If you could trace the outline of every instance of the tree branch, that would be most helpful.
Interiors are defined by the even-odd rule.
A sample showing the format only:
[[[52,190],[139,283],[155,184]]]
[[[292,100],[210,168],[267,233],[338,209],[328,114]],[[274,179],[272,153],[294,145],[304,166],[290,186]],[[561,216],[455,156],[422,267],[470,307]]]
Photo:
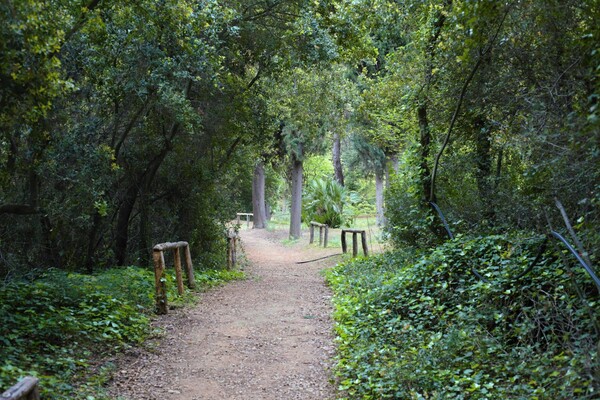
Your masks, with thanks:
[[[449,142],[453,129],[458,117],[467,89],[480,66],[485,56],[491,51],[510,10],[510,6],[508,6],[500,22],[494,35],[490,40],[487,47],[479,55],[477,61],[471,70],[469,75],[465,81],[462,87],[457,104],[450,122],[450,125],[443,142],[442,146],[436,156],[432,170],[430,192],[429,197],[429,201],[434,201],[435,197],[435,183],[440,159]]]

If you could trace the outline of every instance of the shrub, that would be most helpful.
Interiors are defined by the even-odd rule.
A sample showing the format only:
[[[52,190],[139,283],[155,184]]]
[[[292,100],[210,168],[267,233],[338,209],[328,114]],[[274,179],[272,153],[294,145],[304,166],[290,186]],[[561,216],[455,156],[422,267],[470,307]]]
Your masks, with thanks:
[[[356,195],[348,191],[341,185],[337,182],[331,179],[313,179],[306,188],[306,193],[303,202],[303,219],[306,223],[313,221],[329,225],[330,227],[337,228],[344,224],[350,223],[354,217],[352,204],[358,200]]]
[[[546,254],[534,270],[520,279],[513,279],[531,263],[538,240],[510,240],[505,235],[467,239],[460,237],[420,256],[397,252],[354,261],[338,266],[329,272],[328,280],[334,291],[335,314],[338,351],[337,373],[340,387],[349,399],[415,398],[468,398],[487,399],[524,398],[591,398],[600,393],[597,322],[600,306],[596,300],[587,300],[595,290],[588,276],[579,268],[567,269],[550,254]],[[481,280],[472,273],[475,268],[485,280]]]

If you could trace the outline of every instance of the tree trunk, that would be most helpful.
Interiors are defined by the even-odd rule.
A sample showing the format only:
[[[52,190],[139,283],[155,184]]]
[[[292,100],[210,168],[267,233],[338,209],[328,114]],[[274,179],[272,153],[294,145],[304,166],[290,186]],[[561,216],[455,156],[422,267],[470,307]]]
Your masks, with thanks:
[[[431,192],[431,175],[428,162],[430,152],[431,136],[427,112],[427,108],[426,104],[421,104],[418,108],[418,121],[420,133],[420,177],[423,194],[423,201],[426,202],[430,200],[436,203],[435,194],[433,199],[428,199]]]
[[[341,138],[339,133],[333,133],[333,144],[332,155],[334,171],[335,175],[335,179],[340,185],[344,186],[344,181],[343,170],[341,160]]]
[[[148,195],[146,189],[150,188],[144,188],[144,190],[140,193],[138,202],[139,206],[139,242],[138,251],[139,265],[143,267],[150,265],[150,258],[152,251],[152,246],[149,225]]]
[[[256,163],[253,176],[252,191],[253,217],[253,227],[257,229],[264,229],[266,226],[266,217],[265,194],[265,174],[264,165],[262,160]]]
[[[386,154],[386,158],[385,179],[385,185],[386,189],[389,189],[391,183],[390,174],[392,171],[396,174],[398,173],[399,167],[399,162],[398,155],[396,154],[389,154],[391,155]]]
[[[302,146],[299,145],[298,154],[292,153],[292,168],[291,175],[292,179],[291,184],[291,199],[290,222],[290,228],[289,235],[291,239],[297,239],[301,237],[301,223],[302,201],[303,173],[302,150]]]
[[[482,116],[477,116],[474,121],[473,128],[475,132],[476,164],[476,171],[475,176],[481,203],[484,209],[483,214],[484,219],[491,223],[495,221],[495,214],[493,198],[492,171],[491,148],[491,140],[489,127],[487,127]]]
[[[138,185],[134,183],[130,185],[130,186],[125,193],[118,211],[115,239],[115,252],[116,264],[120,266],[124,265],[127,257],[127,247],[129,235],[129,220],[138,196]]]
[[[384,192],[383,171],[378,171],[375,173],[376,185],[376,222],[378,226],[382,226],[385,224],[384,207]]]

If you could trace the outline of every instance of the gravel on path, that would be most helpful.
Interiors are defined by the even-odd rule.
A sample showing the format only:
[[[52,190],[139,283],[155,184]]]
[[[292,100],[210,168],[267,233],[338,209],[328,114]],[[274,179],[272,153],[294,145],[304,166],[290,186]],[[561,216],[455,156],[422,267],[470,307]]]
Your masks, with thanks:
[[[320,271],[339,260],[335,257],[303,264],[295,263],[337,253],[338,249],[324,249],[300,243],[283,246],[284,233],[264,230],[242,230],[242,243],[250,265],[246,267],[247,280],[234,282],[202,294],[199,303],[195,307],[174,312],[159,318],[155,323],[166,332],[155,344],[154,348],[135,349],[119,357],[117,370],[110,391],[116,398],[137,399],[210,400],[231,399],[250,400],[335,399],[335,391],[330,370],[333,350],[330,292]]]

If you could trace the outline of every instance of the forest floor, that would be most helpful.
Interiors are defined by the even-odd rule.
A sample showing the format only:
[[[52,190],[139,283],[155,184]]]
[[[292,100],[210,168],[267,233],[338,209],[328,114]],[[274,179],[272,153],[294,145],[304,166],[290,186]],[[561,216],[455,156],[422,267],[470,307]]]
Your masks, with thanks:
[[[301,264],[296,263],[342,252],[337,248],[320,248],[315,245],[308,245],[308,233],[298,242],[286,243],[286,231],[242,230],[242,243],[248,262],[244,269],[249,279],[234,282],[202,294],[197,306],[173,311],[154,322],[164,333],[147,343],[144,347],[131,350],[118,356],[115,362],[117,366],[109,393],[115,398],[138,399],[179,399],[183,400],[218,399],[317,399],[322,400],[335,398],[335,391],[331,371],[334,349],[332,331],[330,292],[320,271],[338,262],[341,257],[330,257],[319,261]]]

